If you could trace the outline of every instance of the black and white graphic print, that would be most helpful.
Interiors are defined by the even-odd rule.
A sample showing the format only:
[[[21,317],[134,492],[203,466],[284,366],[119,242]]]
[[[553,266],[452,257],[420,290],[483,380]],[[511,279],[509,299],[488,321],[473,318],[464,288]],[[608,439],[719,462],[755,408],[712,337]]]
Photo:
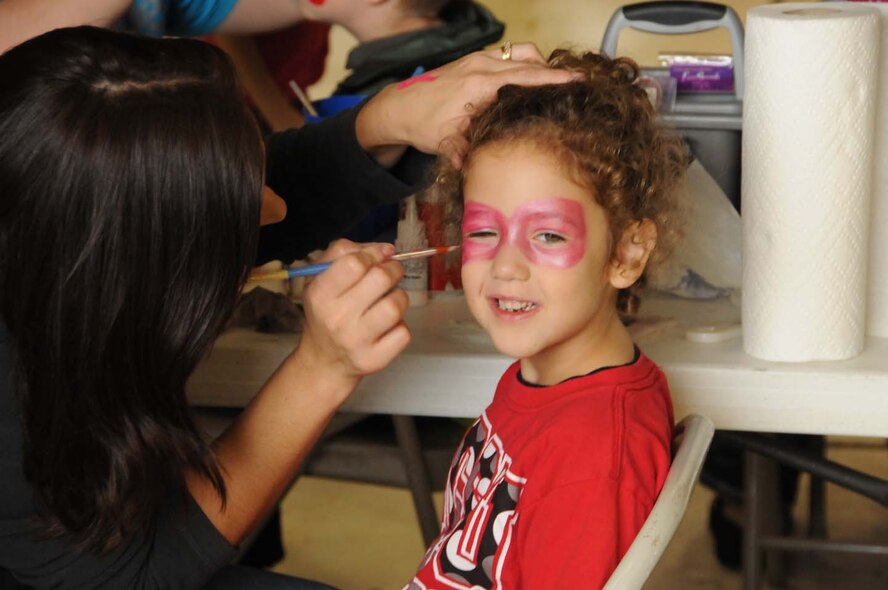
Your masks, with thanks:
[[[425,568],[431,560],[435,586],[425,575],[416,578],[404,590],[427,590],[431,588],[449,588],[462,589],[499,587],[503,565],[507,557],[514,527],[517,519],[515,508],[525,481],[511,471],[512,459],[505,451],[499,437],[492,433],[485,413],[468,433],[451,466],[445,491],[443,533],[428,552],[420,569]]]

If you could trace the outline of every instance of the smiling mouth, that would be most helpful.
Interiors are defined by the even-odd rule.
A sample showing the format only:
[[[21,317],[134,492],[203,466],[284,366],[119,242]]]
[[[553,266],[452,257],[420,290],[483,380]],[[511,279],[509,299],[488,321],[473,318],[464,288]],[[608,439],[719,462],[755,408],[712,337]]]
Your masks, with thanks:
[[[499,310],[510,313],[515,313],[528,312],[538,307],[535,303],[527,301],[513,300],[494,298],[495,305]]]

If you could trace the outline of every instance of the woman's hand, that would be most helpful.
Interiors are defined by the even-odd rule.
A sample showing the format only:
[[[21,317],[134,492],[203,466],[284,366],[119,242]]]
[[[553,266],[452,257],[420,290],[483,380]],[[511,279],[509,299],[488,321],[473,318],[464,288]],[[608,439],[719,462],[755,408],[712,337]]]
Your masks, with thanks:
[[[306,320],[302,340],[293,355],[310,371],[322,371],[344,384],[338,391],[351,391],[362,376],[384,369],[410,342],[410,334],[402,319],[409,302],[406,293],[395,287],[403,275],[403,266],[397,261],[385,261],[395,252],[391,244],[358,245],[341,239],[330,247],[323,258],[336,261],[330,268],[312,280],[305,290],[304,301]]]
[[[216,457],[221,467],[227,491],[227,503],[222,503],[213,485],[205,478],[192,472],[187,475],[189,491],[216,528],[234,545],[241,543],[281,495],[336,411],[356,387],[362,376],[384,368],[409,344],[410,335],[402,320],[408,301],[404,291],[394,288],[404,272],[400,262],[388,260],[395,251],[390,244],[357,245],[343,240],[335,243],[323,257],[335,261],[331,267],[313,279],[304,292],[306,319],[303,335],[298,347],[277,370],[237,420],[215,443]]]
[[[443,153],[451,156],[458,166],[467,145],[463,136],[471,115],[495,99],[497,91],[503,85],[512,84],[533,86],[568,82],[577,78],[579,74],[549,68],[535,46],[527,43],[513,45],[509,54],[502,48],[473,53],[447,65],[401,83],[388,86],[371,100],[358,115],[356,129],[358,140],[364,149],[379,159],[385,159],[386,150],[392,150],[394,146],[410,145],[421,151],[432,154]]]

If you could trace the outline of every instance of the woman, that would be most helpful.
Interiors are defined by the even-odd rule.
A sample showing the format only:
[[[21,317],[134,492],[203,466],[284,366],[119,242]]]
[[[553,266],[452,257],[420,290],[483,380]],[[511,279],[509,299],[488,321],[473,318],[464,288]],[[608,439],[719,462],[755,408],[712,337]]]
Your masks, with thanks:
[[[220,50],[189,40],[151,40],[88,27],[51,31],[0,55],[0,480],[0,574],[35,588],[196,588],[249,587],[251,574],[224,568],[241,542],[278,498],[328,420],[365,374],[382,369],[407,345],[410,336],[402,321],[407,297],[395,287],[403,271],[387,245],[337,244],[328,255],[339,260],[306,291],[306,327],[300,343],[233,426],[210,446],[203,442],[193,425],[184,396],[185,381],[226,321],[254,258],[263,193],[262,150],[258,131],[244,106],[230,64]],[[559,82],[566,77],[541,67],[504,60],[497,52],[471,57],[438,71],[434,80],[386,90],[364,106],[312,129],[275,138],[268,147],[268,182],[288,200],[287,235],[270,235],[266,248],[293,252],[322,245],[360,209],[389,191],[409,191],[375,162],[393,163],[406,144],[430,151],[447,144],[458,162],[461,140],[443,138],[463,125],[466,103],[484,104],[504,82]],[[534,49],[516,45],[515,58],[538,59]],[[264,587],[301,587],[281,580],[254,581]]]

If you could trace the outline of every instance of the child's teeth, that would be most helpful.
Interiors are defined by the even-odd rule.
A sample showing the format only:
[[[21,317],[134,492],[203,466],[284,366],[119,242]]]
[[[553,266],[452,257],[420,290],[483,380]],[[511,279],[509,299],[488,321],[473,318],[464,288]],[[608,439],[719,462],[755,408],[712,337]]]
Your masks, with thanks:
[[[513,312],[516,311],[527,311],[535,307],[535,304],[531,302],[518,301],[512,300],[504,300],[498,299],[497,302],[498,306],[501,310]]]

